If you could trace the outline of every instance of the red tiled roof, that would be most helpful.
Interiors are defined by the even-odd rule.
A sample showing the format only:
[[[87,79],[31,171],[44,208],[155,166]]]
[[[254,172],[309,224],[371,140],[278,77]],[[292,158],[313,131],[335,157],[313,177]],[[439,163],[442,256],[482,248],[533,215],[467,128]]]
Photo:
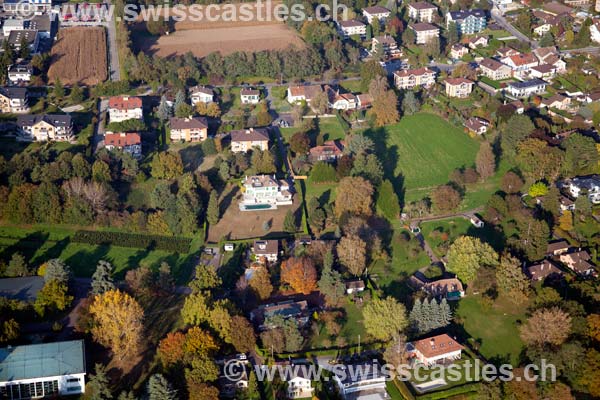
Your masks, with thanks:
[[[414,342],[413,343],[413,347],[426,357],[431,358],[464,349],[463,346],[457,343],[456,341],[446,334],[443,334],[429,338],[427,338]]]
[[[142,100],[140,97],[128,96],[113,96],[115,97],[110,97],[109,102],[109,108],[113,109],[126,110],[130,110],[142,107]]]
[[[120,147],[132,145],[141,144],[141,136],[137,133],[107,133],[104,138],[105,144],[113,146]]]

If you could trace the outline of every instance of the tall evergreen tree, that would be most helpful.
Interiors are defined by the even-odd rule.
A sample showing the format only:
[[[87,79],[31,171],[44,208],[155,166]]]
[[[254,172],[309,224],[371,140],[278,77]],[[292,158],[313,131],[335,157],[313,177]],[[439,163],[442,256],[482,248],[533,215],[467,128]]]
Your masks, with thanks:
[[[294,214],[291,210],[288,210],[285,217],[283,225],[285,232],[292,234],[296,232],[297,229],[296,222]]]
[[[94,295],[99,295],[111,290],[114,290],[116,286],[115,285],[112,276],[113,271],[113,267],[111,263],[104,260],[100,260],[97,265],[96,269],[92,277],[91,287],[92,287],[91,293]]]
[[[148,400],[175,400],[178,398],[175,390],[173,390],[170,384],[163,375],[159,374],[155,374],[150,377],[147,388],[148,392]]]
[[[420,299],[416,299],[412,308],[409,315],[409,319],[411,326],[412,330],[419,332],[422,330],[421,327],[423,316],[422,307],[422,303]]]
[[[163,95],[160,102],[159,106],[157,110],[157,116],[161,121],[165,121],[169,119],[172,116],[173,112],[172,108],[169,105],[165,96]]]
[[[92,400],[111,400],[113,397],[109,387],[109,380],[107,375],[105,366],[99,363],[95,363],[95,374],[91,376],[86,386],[86,397]]]
[[[207,208],[207,220],[210,225],[214,225],[218,223],[219,219],[219,207],[217,195],[216,191],[212,190],[210,194],[208,203]]]

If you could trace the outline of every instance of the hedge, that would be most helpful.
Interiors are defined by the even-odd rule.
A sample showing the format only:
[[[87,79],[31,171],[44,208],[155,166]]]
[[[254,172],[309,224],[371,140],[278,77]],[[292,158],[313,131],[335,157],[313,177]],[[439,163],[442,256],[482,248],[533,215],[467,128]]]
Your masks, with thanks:
[[[158,235],[148,235],[106,231],[94,231],[78,230],[71,240],[74,242],[96,245],[111,245],[132,248],[139,248],[161,250],[182,253],[189,253],[192,239],[188,238],[160,236]]]

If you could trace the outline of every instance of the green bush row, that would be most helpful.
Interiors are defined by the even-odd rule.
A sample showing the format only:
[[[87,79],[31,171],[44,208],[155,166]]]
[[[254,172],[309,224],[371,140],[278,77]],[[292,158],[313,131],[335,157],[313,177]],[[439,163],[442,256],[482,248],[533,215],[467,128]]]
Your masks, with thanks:
[[[187,238],[162,236],[156,235],[147,235],[118,232],[104,231],[94,231],[78,230],[71,240],[75,242],[96,245],[111,245],[132,248],[139,248],[168,251],[182,253],[189,253],[192,239]]]

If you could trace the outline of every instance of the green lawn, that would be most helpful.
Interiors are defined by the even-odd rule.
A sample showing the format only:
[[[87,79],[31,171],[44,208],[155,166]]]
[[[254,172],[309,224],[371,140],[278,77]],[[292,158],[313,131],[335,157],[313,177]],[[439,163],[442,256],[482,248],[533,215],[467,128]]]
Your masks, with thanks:
[[[323,326],[318,334],[311,339],[311,344],[310,348],[317,349],[321,349],[325,347],[337,347],[335,339],[336,337],[340,337],[344,339],[346,345],[350,346],[358,344],[358,340],[359,334],[362,339],[363,345],[367,336],[362,319],[362,311],[352,301],[348,300],[343,307],[345,314],[345,320],[339,334],[335,337],[330,337]]]
[[[270,103],[271,108],[276,110],[276,111],[281,113],[286,112],[290,112],[292,109],[292,105],[287,102],[287,86],[276,86],[270,88],[271,98],[271,105]]]
[[[469,295],[460,300],[456,315],[462,322],[465,330],[472,339],[480,343],[479,351],[487,360],[494,361],[509,362],[515,365],[519,362],[519,356],[523,347],[523,343],[519,336],[518,325],[517,321],[523,321],[525,317],[525,305],[520,306],[502,298],[490,307],[482,304],[480,295]]]
[[[122,279],[126,271],[144,265],[154,268],[159,266],[161,262],[166,261],[172,267],[173,271],[179,282],[185,282],[195,265],[195,253],[181,254],[159,250],[140,249],[106,245],[93,245],[71,242],[71,238],[75,230],[66,227],[40,226],[25,228],[0,226],[0,259],[9,260],[13,253],[18,252],[23,254],[31,267],[37,268],[42,263],[53,258],[60,258],[70,265],[75,276],[82,277],[91,277],[99,260],[108,260],[114,265],[117,278]],[[192,248],[198,249],[198,243],[193,243]]]
[[[345,139],[345,134],[339,122],[334,116],[330,118],[319,118],[317,121],[318,130],[317,134],[322,136],[324,141],[328,140]],[[293,127],[289,128],[280,128],[281,133],[286,142],[289,142],[290,138],[301,128],[299,127]]]
[[[411,116],[404,117],[399,123],[384,128],[368,130],[365,134],[373,139],[376,144],[376,150],[384,164],[384,170],[390,174],[389,178],[393,179],[396,188],[406,190],[406,199],[415,199],[423,197],[423,193],[414,196],[410,193],[414,191],[427,193],[434,187],[448,182],[448,176],[454,169],[464,166],[468,167],[473,165],[479,147],[479,143],[465,134],[458,128],[451,125],[437,115],[421,113]]]

